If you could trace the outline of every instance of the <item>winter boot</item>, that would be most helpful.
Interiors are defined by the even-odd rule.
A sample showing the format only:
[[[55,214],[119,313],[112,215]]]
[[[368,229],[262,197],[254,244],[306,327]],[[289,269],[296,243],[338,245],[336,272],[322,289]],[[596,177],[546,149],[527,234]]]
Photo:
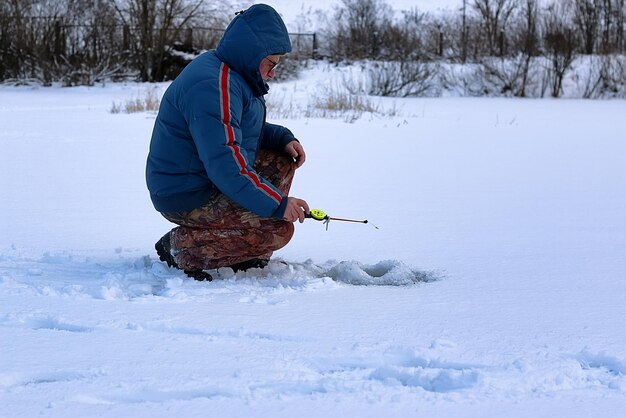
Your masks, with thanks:
[[[171,252],[170,233],[169,231],[155,244],[155,248],[160,260],[166,263],[170,267],[181,269],[176,262]],[[212,276],[208,273],[204,272],[203,270],[183,270],[186,275],[196,280],[201,281],[212,281]]]
[[[263,269],[269,264],[269,260],[265,259],[255,258],[248,260],[228,266],[227,267],[231,268],[235,273],[239,271],[245,271],[252,268],[258,268]]]

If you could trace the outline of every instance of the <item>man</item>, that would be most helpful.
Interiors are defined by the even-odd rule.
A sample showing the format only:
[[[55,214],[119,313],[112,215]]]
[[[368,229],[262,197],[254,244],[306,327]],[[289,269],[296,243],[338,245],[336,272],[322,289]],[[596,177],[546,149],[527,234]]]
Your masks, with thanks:
[[[146,170],[147,183],[154,206],[167,219],[179,225],[160,239],[155,246],[160,259],[199,280],[210,280],[211,276],[203,270],[229,266],[235,271],[266,266],[272,253],[288,243],[294,232],[293,221],[302,221],[310,208],[305,200],[287,196],[295,172],[305,161],[306,155],[302,146],[287,128],[267,123],[264,96],[269,88],[266,81],[273,78],[282,55],[291,51],[291,44],[285,25],[276,11],[269,6],[258,4],[238,13],[226,30],[216,49],[205,53],[194,59],[170,85],[163,97],[152,135]]]

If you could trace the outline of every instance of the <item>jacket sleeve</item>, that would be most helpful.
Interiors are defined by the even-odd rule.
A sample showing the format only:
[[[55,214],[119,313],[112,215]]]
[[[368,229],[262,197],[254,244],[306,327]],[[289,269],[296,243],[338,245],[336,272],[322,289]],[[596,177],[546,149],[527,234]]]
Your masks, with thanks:
[[[265,122],[263,133],[261,140],[261,147],[265,149],[280,151],[284,151],[285,146],[290,142],[296,139],[293,134],[288,128],[278,125]]]
[[[221,192],[243,207],[263,217],[283,218],[288,199],[268,181],[258,175],[248,161],[245,150],[240,147],[242,135],[240,124],[243,107],[241,87],[235,80],[231,80],[229,71],[225,66],[220,72],[219,84],[213,81],[203,81],[192,88],[186,99],[186,115],[192,137],[209,178]]]

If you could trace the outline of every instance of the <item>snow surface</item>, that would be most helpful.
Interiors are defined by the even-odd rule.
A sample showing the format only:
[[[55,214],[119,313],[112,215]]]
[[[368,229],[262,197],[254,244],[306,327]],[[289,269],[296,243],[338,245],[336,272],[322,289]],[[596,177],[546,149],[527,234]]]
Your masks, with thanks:
[[[419,416],[456,417],[623,417],[626,410],[626,134],[625,101],[539,100],[457,98],[381,100],[381,107],[398,109],[395,116],[365,115],[352,124],[340,118],[272,120],[290,127],[306,147],[308,159],[297,175],[292,193],[333,216],[367,219],[376,226],[332,222],[328,231],[312,219],[298,226],[293,241],[281,251],[268,268],[236,274],[225,268],[212,283],[195,282],[158,262],[152,244],[172,226],[153,210],[144,183],[144,165],[155,114],[111,114],[111,106],[167,85],[119,84],[76,88],[0,87],[0,229],[0,417],[170,416],[341,417]],[[268,100],[303,101],[328,74],[313,70],[297,81],[274,86]]]

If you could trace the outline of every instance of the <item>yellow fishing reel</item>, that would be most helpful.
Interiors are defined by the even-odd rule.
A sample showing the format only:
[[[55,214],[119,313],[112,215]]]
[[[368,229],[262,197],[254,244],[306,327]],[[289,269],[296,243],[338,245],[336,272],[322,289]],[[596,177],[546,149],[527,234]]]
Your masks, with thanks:
[[[305,218],[310,218],[318,221],[322,221],[325,225],[327,231],[330,221],[332,220],[346,222],[360,223],[367,224],[369,220],[359,220],[339,218],[332,217],[328,216],[325,212],[319,209],[311,209],[309,214],[305,214]],[[375,225],[371,225],[375,228],[378,229]]]
[[[313,220],[323,221],[327,219],[328,215],[323,211],[319,209],[312,209],[309,214],[305,215],[305,217],[315,219]]]

